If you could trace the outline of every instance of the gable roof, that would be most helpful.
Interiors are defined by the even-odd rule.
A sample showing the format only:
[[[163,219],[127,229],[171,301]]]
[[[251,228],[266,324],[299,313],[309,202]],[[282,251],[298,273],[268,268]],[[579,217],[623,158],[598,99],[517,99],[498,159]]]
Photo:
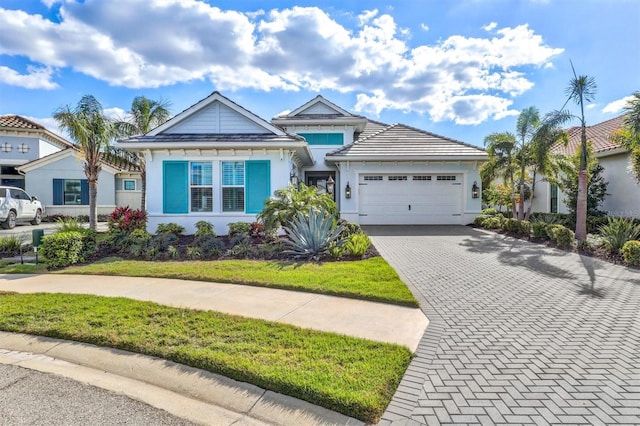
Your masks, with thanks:
[[[26,163],[15,168],[18,170],[24,172],[28,172],[53,163],[70,156],[78,156],[80,151],[74,147],[70,147]],[[102,154],[100,161],[102,166],[108,171],[113,174],[124,172],[140,172],[140,168],[136,165],[122,158],[119,158],[114,155],[106,155]]]
[[[367,123],[367,118],[363,116],[353,114],[336,105],[320,95],[317,96],[289,113],[272,119],[272,123],[279,126],[312,125],[351,125],[356,127],[356,132],[361,132]]]
[[[13,114],[11,115],[4,115],[0,116],[0,133],[18,135],[22,134],[27,135],[36,135],[58,147],[63,149],[73,146],[73,144],[60,136],[48,130],[44,126],[26,118],[18,115]]]
[[[271,133],[280,136],[285,136],[285,132],[248,110],[232,101],[215,90],[213,93],[170,119],[166,122],[149,132],[148,135],[155,136],[160,134],[183,122],[202,110],[216,102],[219,102],[260,127],[264,129],[264,134]]]
[[[487,155],[484,149],[459,141],[402,124],[393,124],[359,139],[353,143],[327,154],[326,159],[330,161],[386,161],[429,160],[475,160],[482,161],[487,159]]]
[[[595,154],[600,154],[607,153],[610,151],[621,149],[621,145],[611,139],[611,135],[616,131],[622,128],[625,116],[623,115],[611,119],[591,126],[587,126],[586,131],[587,141],[591,143]],[[567,145],[559,144],[553,148],[553,152],[571,156],[577,152],[581,144],[581,127],[575,126],[567,130],[569,137]]]

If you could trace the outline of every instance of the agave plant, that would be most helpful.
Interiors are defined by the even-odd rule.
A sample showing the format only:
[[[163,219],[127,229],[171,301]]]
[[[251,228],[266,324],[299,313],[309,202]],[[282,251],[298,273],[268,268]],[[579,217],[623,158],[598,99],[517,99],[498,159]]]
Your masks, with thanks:
[[[613,253],[618,253],[627,241],[634,240],[640,236],[640,225],[635,225],[632,219],[626,218],[610,217],[607,224],[600,227],[600,235],[605,246]]]
[[[341,247],[345,241],[339,237],[343,229],[343,225],[336,226],[334,218],[323,209],[319,211],[310,208],[307,214],[299,212],[296,217],[285,225],[284,229],[289,239],[287,243],[291,248],[284,252],[293,254],[298,258],[309,258],[318,259],[321,255],[326,254],[331,246]]]

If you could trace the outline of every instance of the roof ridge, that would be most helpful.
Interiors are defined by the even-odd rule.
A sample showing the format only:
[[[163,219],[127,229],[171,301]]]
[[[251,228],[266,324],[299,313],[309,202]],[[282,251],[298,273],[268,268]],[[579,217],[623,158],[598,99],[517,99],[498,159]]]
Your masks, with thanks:
[[[14,114],[8,114],[0,116],[0,117],[7,118],[13,118],[24,122],[38,129],[42,130],[46,130],[46,128],[42,125],[36,122],[26,118],[20,115]]]
[[[449,137],[438,134],[425,130],[416,127],[401,123],[396,123],[384,129],[387,130],[393,127],[402,127],[432,136],[446,140],[463,145],[468,147],[475,148],[482,151],[486,151],[484,148],[465,142]],[[370,135],[374,136],[375,134]]]

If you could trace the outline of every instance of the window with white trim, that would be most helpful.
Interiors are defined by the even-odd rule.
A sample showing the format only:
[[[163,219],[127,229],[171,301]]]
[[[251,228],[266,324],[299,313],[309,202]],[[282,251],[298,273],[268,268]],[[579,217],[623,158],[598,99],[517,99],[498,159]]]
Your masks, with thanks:
[[[136,181],[133,179],[127,179],[123,180],[123,190],[128,191],[135,191],[136,189]]]
[[[436,180],[439,181],[454,181],[456,180],[456,176],[454,175],[438,175]]]
[[[397,176],[392,175],[388,176],[388,181],[407,181],[407,176]]]
[[[190,187],[191,209],[192,212],[213,212],[213,190],[212,167],[212,162],[191,162],[189,167],[190,181]]]
[[[431,176],[427,175],[415,175],[411,177],[413,181],[431,181]]]
[[[380,175],[365,175],[363,178],[364,181],[382,181],[383,179],[384,178]]]
[[[245,181],[244,176],[244,162],[222,162],[222,212],[244,212],[245,209],[244,190]]]

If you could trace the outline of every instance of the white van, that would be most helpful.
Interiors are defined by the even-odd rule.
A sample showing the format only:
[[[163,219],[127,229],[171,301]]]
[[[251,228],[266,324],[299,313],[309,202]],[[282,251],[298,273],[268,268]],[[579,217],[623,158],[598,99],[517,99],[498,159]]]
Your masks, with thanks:
[[[14,187],[0,186],[0,225],[6,229],[13,229],[17,222],[29,222],[34,225],[40,224],[45,211],[40,201],[35,197],[29,196],[24,190]]]

